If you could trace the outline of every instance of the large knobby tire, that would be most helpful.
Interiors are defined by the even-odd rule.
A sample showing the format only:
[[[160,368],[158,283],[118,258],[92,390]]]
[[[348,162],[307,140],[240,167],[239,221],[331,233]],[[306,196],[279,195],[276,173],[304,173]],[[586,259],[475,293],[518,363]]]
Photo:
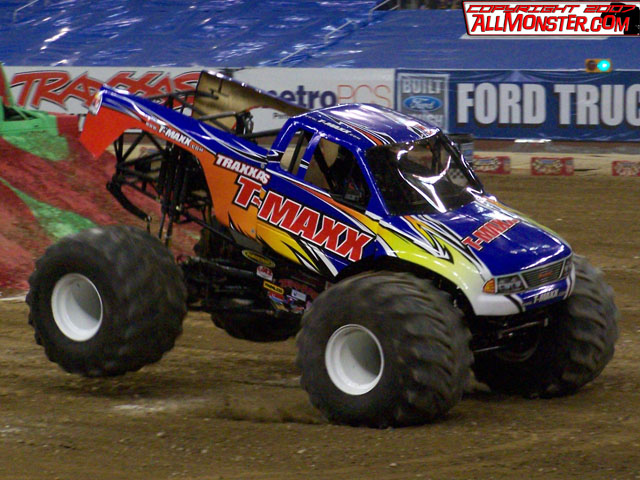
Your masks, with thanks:
[[[462,313],[454,307],[448,294],[435,288],[431,282],[403,273],[382,272],[360,275],[340,282],[318,296],[303,318],[301,330],[297,337],[298,354],[297,363],[302,373],[301,384],[307,391],[313,404],[332,422],[376,427],[401,426],[425,423],[444,415],[460,400],[469,375],[472,356],[469,346],[470,334],[463,322]]]
[[[521,361],[510,361],[508,356],[497,354],[478,354],[473,367],[477,380],[486,383],[493,391],[512,394],[519,394],[528,397],[553,397],[571,394],[598,376],[613,356],[618,333],[617,323],[618,311],[614,303],[612,288],[606,284],[600,271],[591,266],[584,257],[574,256],[575,286],[573,293],[554,310],[549,326],[542,330],[538,347],[529,358]]]
[[[182,321],[186,313],[186,292],[181,271],[169,250],[156,238],[137,228],[124,226],[110,226],[90,229],[64,238],[50,247],[36,263],[36,269],[29,279],[30,287],[26,300],[30,307],[29,322],[35,330],[36,341],[44,347],[47,357],[67,371],[92,377],[121,375],[157,361],[173,346],[182,329]]]
[[[263,312],[259,312],[245,311],[247,312],[219,313],[213,313],[211,316],[215,325],[223,329],[230,335],[235,338],[256,342],[270,342],[283,341],[288,339],[295,335],[299,330],[301,316],[292,314],[287,312],[279,312],[269,315]]]

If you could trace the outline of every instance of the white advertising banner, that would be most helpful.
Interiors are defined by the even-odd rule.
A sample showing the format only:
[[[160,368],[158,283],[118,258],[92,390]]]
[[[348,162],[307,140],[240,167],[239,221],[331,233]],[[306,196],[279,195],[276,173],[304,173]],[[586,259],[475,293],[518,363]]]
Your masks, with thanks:
[[[175,90],[186,90],[194,88],[201,69],[169,68],[149,68],[133,67],[129,68],[113,67],[18,67],[4,66],[4,70],[16,103],[27,108],[60,113],[86,113],[86,109],[95,93],[103,83],[144,95],[153,95],[165,93]]]
[[[234,78],[267,91],[285,100],[299,104],[310,109],[322,108],[344,103],[373,103],[393,109],[394,93],[394,69],[362,69],[288,68],[248,68],[234,72]],[[270,128],[279,128],[286,118],[276,111],[266,111],[262,112],[254,112],[254,118],[261,114],[264,118],[256,118],[256,124],[266,125]]]
[[[4,70],[16,103],[27,108],[62,113],[84,114],[94,94],[103,83],[144,95],[155,95],[177,90],[194,89],[200,72],[204,67],[183,68],[111,67],[27,67],[5,66]],[[278,68],[249,68],[235,71],[234,78],[274,94],[286,100],[311,108],[327,107],[341,103],[373,103],[393,108],[394,90],[394,69],[332,69]],[[260,123],[277,129],[285,119],[273,112],[254,112],[254,115],[266,115]]]

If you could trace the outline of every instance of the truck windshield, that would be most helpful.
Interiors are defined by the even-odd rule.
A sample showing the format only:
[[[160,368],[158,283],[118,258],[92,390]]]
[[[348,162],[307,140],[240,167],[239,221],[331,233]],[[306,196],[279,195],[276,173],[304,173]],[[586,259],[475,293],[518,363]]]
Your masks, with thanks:
[[[469,190],[482,191],[482,186],[477,178],[443,134],[437,134],[430,138],[411,143],[403,143],[374,147],[366,151],[365,156],[378,188],[391,214],[400,215],[444,212],[458,208],[471,202],[474,198]]]

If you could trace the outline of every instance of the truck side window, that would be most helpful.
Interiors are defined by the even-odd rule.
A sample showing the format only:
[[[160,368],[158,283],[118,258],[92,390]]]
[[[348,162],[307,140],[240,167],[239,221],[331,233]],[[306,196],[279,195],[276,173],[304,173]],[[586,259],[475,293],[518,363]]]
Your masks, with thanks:
[[[283,154],[280,161],[280,167],[284,170],[296,175],[299,168],[302,157],[313,134],[304,130],[300,130],[293,136],[289,145]]]
[[[370,196],[366,181],[358,164],[352,152],[348,149],[323,138],[315,150],[305,175],[305,181],[330,193],[334,199],[360,210],[366,209]]]

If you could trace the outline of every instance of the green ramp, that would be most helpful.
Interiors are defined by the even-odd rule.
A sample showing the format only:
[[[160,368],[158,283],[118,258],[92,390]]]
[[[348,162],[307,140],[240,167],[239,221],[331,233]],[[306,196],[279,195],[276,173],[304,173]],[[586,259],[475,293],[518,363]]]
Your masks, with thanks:
[[[92,221],[74,212],[60,209],[40,201],[17,189],[4,179],[0,177],[0,182],[13,191],[29,208],[38,222],[50,236],[57,240],[74,233],[97,226]]]
[[[15,104],[5,73],[0,62],[0,94],[2,98],[0,105],[0,136],[16,147],[45,159],[55,161],[69,157],[69,148],[66,139],[59,135],[56,117],[45,112],[26,109]]]

